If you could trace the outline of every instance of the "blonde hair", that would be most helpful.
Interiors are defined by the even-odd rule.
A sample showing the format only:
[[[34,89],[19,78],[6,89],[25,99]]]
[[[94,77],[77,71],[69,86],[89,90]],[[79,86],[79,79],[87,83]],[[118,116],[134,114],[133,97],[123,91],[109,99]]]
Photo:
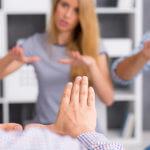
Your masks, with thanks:
[[[94,1],[92,0],[79,0],[79,23],[75,29],[74,30],[72,37],[70,37],[69,41],[67,44],[67,50],[69,51],[73,50],[74,51],[78,51],[81,53],[80,54],[89,56],[93,57],[98,63],[98,56],[99,50],[98,52],[100,39],[99,33],[100,35],[98,21],[97,16],[95,12],[95,8]],[[50,26],[48,30],[49,37],[51,42],[54,43],[58,42],[57,41],[57,38],[58,32],[57,28],[55,24],[54,18],[56,9],[58,4],[60,0],[53,0],[53,5],[51,15],[51,19]],[[79,66],[72,66],[71,71],[71,78],[73,81],[75,77],[79,75],[81,76],[85,75],[89,77],[89,81],[90,79],[90,77],[87,68]]]

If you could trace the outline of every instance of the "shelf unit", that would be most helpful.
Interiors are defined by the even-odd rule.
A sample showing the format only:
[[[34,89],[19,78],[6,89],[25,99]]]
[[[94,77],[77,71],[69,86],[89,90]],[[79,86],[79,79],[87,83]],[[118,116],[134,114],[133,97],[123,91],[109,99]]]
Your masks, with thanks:
[[[100,20],[102,32],[102,37],[104,37],[104,44],[105,48],[110,47],[109,42],[112,41],[121,43],[121,41],[128,42],[128,50],[118,51],[120,49],[122,49],[122,45],[118,46],[118,50],[116,51],[113,49],[108,49],[108,53],[112,58],[116,58],[127,55],[134,47],[137,47],[142,37],[142,0],[135,0],[135,7],[128,9],[120,9],[114,6],[108,7],[98,6],[100,0],[96,0],[97,7],[96,8],[96,12]],[[44,15],[45,17],[44,22],[46,27],[48,25],[49,19],[50,14],[49,13],[51,9],[49,0],[30,0],[30,2],[26,0],[1,0],[2,4],[0,10],[0,57],[4,56],[7,52],[10,47],[14,44],[14,39],[16,43],[18,39],[27,37],[32,34],[32,32],[40,32],[40,27],[34,30],[30,28],[31,32],[22,34],[18,35],[17,33],[10,31],[9,27],[13,29],[10,22],[9,17],[12,17],[11,20],[15,20],[17,16],[21,18],[25,16],[28,18],[28,16],[33,16],[33,21],[35,16],[39,16]],[[115,129],[111,128],[111,129],[108,128],[109,124],[108,115],[108,109],[110,110],[114,108],[108,108],[98,101],[96,105],[99,119],[99,123],[104,133],[110,138],[118,141],[124,144],[135,143],[140,142],[141,138],[142,128],[142,78],[140,75],[131,87],[122,88],[117,88],[115,91],[115,104],[119,104],[122,107],[124,103],[132,103],[134,109],[135,119],[135,137],[128,139],[121,139],[120,134],[121,129]],[[0,105],[2,105],[2,122],[6,123],[10,121],[10,113],[11,115],[10,105],[21,104],[23,105],[28,104],[34,104],[36,99],[32,98],[20,99],[13,97],[6,97],[7,88],[12,87],[15,83],[12,78],[16,76],[13,73],[11,76],[3,80],[3,89],[4,95],[0,99]],[[112,32],[109,24],[111,20],[112,25],[116,26],[117,30],[114,30],[112,34],[109,34]],[[118,28],[118,23],[120,23],[119,19],[124,19],[122,24],[123,28]],[[14,38],[9,39],[10,37],[10,34],[14,36]],[[35,21],[31,22],[31,24]],[[18,24],[18,17],[17,22]]]
[[[0,39],[0,58],[2,57],[7,53],[9,48],[15,45],[20,38],[25,38],[37,32],[41,32],[45,31],[45,29],[49,22],[50,13],[51,9],[51,1],[47,0],[33,0],[29,1],[21,0],[1,0],[2,6],[0,9]],[[14,94],[17,94],[17,90],[19,90],[18,95],[21,97],[21,90],[19,87],[19,82],[16,87],[14,83],[20,79],[17,80],[17,77],[19,77],[20,70],[7,77],[2,81],[3,83],[3,95],[0,99],[0,105],[1,103],[3,109],[2,118],[2,122],[5,123],[9,122],[11,119],[10,117],[11,113],[10,106],[13,105],[22,104],[23,106],[26,104],[34,104],[36,101],[36,97],[32,96],[34,92],[33,93],[32,88],[35,92],[35,89],[31,87],[27,90],[28,94],[26,92],[20,99]],[[18,26],[14,27],[14,21],[16,21]],[[21,24],[21,23],[24,19],[25,21],[25,25]],[[11,95],[11,89],[13,89]],[[25,94],[28,95],[26,98]],[[9,97],[9,95],[11,96],[13,97]],[[24,68],[26,67],[27,68],[25,65]],[[21,34],[18,33],[20,32]]]
[[[114,59],[128,55],[134,48],[138,46],[140,41],[142,37],[142,28],[143,30],[142,24],[143,20],[142,19],[142,12],[143,4],[142,0],[135,0],[135,6],[132,8],[125,9],[121,9],[117,7],[117,2],[115,1],[110,1],[96,0],[97,8],[96,6],[96,11],[100,20],[102,37],[104,38],[103,41],[104,45],[108,51],[109,56],[113,59]],[[142,142],[141,141],[142,129],[142,75],[137,78],[133,84],[133,85],[127,87],[115,86],[115,98],[114,96],[115,101],[114,105],[109,108],[103,106],[103,112],[107,113],[105,114],[104,115],[103,124],[105,124],[104,132],[107,136],[109,138],[113,140],[113,141],[117,141],[125,145],[133,144]],[[125,118],[125,115],[128,111],[132,111],[133,112],[135,117],[134,128],[134,136],[130,138],[123,138],[120,136],[122,128],[123,122],[124,121],[120,119],[120,124],[116,124],[116,127],[112,127],[115,126],[110,121],[108,116],[112,116],[113,118],[113,113],[115,114],[116,113],[116,118],[122,117]],[[124,115],[121,111],[119,116],[117,113],[124,104],[128,104],[130,108],[127,107],[127,112],[126,111]],[[108,6],[107,4],[111,2],[112,4]],[[98,116],[100,116],[100,112],[98,110]],[[121,33],[117,32],[120,31],[125,31]],[[97,109],[99,109],[99,105],[97,105]],[[124,44],[120,42],[120,41],[124,42]],[[112,122],[117,120],[111,120]],[[121,21],[117,21],[117,20],[117,19]],[[103,3],[102,5],[100,4]]]
[[[135,9],[134,8],[130,9],[121,9],[112,7],[98,8],[97,6],[96,11],[96,13],[99,14],[134,14],[135,13]]]

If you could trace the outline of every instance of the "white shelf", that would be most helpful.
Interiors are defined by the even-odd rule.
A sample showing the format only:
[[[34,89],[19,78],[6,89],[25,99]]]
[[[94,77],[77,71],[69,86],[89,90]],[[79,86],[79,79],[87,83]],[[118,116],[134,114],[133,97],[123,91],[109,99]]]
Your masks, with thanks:
[[[6,101],[10,104],[25,104],[36,103],[36,98],[35,100],[31,99],[32,100],[27,100],[23,99],[25,100],[21,99],[7,99]]]
[[[115,93],[114,100],[115,98],[115,102],[135,102],[135,95],[134,94],[130,94],[122,92],[123,93]],[[20,103],[18,104],[27,103],[36,103],[36,98],[35,100],[31,99],[26,99],[28,100],[21,98],[23,99],[6,99],[8,103]],[[5,100],[3,99],[4,98],[0,99],[0,104],[1,102],[1,101]]]
[[[150,145],[149,139],[150,135],[150,130],[144,130],[141,136],[142,140],[139,144],[136,143],[131,145],[131,144],[124,145],[126,146],[124,147],[128,150],[143,150]]]
[[[120,9],[116,7],[117,8],[113,7],[97,7],[96,10],[97,14],[134,14],[135,12],[135,8],[127,9]]]
[[[49,12],[50,8],[50,0],[30,0],[30,2],[26,0],[4,0],[4,6],[5,12],[20,13],[26,13],[31,12],[33,13],[36,12],[34,13],[39,12]]]
[[[45,11],[33,11],[29,10],[31,11],[8,11],[4,13],[7,15],[25,15],[23,14],[27,15],[25,14],[29,15],[33,15],[31,14],[35,15],[39,15],[46,14],[48,13]]]
[[[132,40],[129,38],[105,38],[104,40],[103,38],[103,43],[105,48],[107,51],[110,57],[120,57],[128,55],[131,51],[132,49]]]
[[[29,66],[25,65],[20,68],[20,69],[8,76],[4,79],[4,98],[6,98],[10,102],[19,103],[17,102],[23,103],[27,101],[28,102],[35,102],[34,99],[36,100],[37,99],[38,91],[38,84],[34,70],[34,69],[31,65]]]
[[[3,104],[4,100],[3,98],[0,98],[0,104]]]
[[[132,101],[131,102],[133,101],[134,103],[135,99],[135,94],[131,94],[123,92],[115,92],[115,94],[114,98],[116,102]]]
[[[134,137],[128,138],[124,138],[120,136],[121,130],[122,129],[118,130],[108,130],[106,134],[107,139],[108,138],[113,142],[121,143],[122,144],[126,147],[126,145],[135,144],[137,144],[138,141],[139,143],[138,139],[137,139]]]

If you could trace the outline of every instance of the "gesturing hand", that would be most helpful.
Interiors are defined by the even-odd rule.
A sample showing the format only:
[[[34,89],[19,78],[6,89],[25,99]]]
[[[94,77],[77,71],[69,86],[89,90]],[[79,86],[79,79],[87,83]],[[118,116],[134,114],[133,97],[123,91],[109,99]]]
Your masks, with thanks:
[[[92,57],[88,56],[84,56],[80,54],[80,53],[76,51],[77,52],[70,52],[70,59],[59,59],[58,62],[64,64],[69,64],[75,66],[84,66],[88,67],[92,65],[94,62],[95,64],[95,61]]]
[[[23,63],[31,63],[36,62],[40,60],[40,57],[32,57],[30,58],[25,56],[23,51],[21,47],[17,46],[16,45],[13,49],[8,52],[8,57],[9,55],[10,59],[19,61]]]
[[[83,78],[79,77],[76,78],[74,83],[72,86],[72,83],[68,83],[65,88],[62,98],[58,114],[56,121],[54,124],[50,125],[32,124],[25,127],[27,128],[33,126],[45,128],[47,128],[56,133],[62,135],[69,135],[74,138],[86,132],[95,132],[96,122],[96,118],[95,99],[95,93],[92,87],[88,88],[88,78],[84,76]]]
[[[74,84],[69,83],[66,85],[64,93],[62,97],[62,101],[61,102],[59,111],[58,116],[55,123],[52,125],[50,127],[51,130],[59,134],[65,135],[69,135],[75,138],[76,137],[86,132],[95,132],[96,123],[96,119],[95,100],[95,95],[94,91],[92,87],[88,88],[88,78],[84,76],[83,78],[79,77],[76,78]]]

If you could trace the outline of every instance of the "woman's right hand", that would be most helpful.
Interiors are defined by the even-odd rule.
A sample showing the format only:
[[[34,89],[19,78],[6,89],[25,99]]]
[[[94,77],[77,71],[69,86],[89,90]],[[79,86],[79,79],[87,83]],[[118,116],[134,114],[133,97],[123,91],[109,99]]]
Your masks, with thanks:
[[[16,46],[12,48],[8,53],[9,58],[12,60],[16,60],[23,63],[31,63],[36,62],[40,60],[40,57],[27,57],[25,56],[23,51],[21,47],[17,46]]]

